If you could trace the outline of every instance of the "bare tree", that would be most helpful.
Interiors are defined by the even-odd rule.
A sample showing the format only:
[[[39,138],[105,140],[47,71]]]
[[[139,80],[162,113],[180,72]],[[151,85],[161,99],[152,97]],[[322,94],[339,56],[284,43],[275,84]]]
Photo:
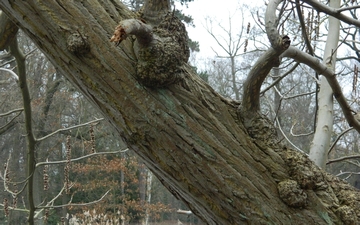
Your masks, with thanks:
[[[152,171],[173,194],[188,204],[192,211],[209,224],[355,224],[359,222],[359,192],[343,181],[322,171],[302,153],[288,149],[277,140],[273,125],[260,114],[260,87],[271,69],[279,63],[279,56],[290,57],[311,67],[326,78],[350,125],[360,132],[360,126],[342,92],[334,72],[309,55],[290,45],[290,37],[280,36],[277,28],[282,9],[280,0],[270,1],[267,7],[265,25],[271,47],[258,59],[244,84],[244,94],[241,106],[238,102],[223,98],[198,77],[186,63],[189,55],[186,45],[187,36],[184,27],[169,11],[169,2],[161,0],[147,1],[144,6],[143,16],[139,18],[116,1],[95,1],[84,3],[69,1],[5,1],[0,2],[1,9],[26,32],[31,39],[42,49],[56,67],[99,108],[127,143],[145,162]],[[324,12],[348,23],[359,26],[360,22],[316,1],[308,0],[308,4],[316,10]],[[115,27],[115,33],[111,40],[119,44],[118,48],[108,41]]]

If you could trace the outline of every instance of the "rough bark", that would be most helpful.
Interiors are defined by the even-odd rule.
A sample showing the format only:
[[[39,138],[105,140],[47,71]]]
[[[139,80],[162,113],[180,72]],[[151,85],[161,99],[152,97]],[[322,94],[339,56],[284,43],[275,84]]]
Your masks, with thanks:
[[[137,17],[120,4],[112,0],[95,1],[78,1],[56,0],[39,1],[31,0],[23,1],[1,0],[0,6],[28,35],[50,59],[56,68],[84,93],[114,126],[125,141],[145,162],[152,171],[173,194],[187,203],[193,212],[209,224],[356,224],[360,219],[360,195],[349,185],[320,170],[304,155],[293,151],[279,144],[275,138],[272,125],[264,118],[255,113],[245,129],[243,116],[239,108],[239,103],[225,99],[216,93],[193,72],[189,66],[183,64],[179,73],[181,77],[177,82],[162,88],[146,87],[137,76],[137,60],[134,40],[128,38],[117,47],[108,41],[119,21]],[[70,47],[77,42],[75,48]]]
[[[0,43],[0,50],[4,50],[6,47],[10,45],[10,44],[14,39],[15,38],[18,31],[18,27],[13,23],[5,13],[1,12],[0,13],[0,38],[1,36]]]

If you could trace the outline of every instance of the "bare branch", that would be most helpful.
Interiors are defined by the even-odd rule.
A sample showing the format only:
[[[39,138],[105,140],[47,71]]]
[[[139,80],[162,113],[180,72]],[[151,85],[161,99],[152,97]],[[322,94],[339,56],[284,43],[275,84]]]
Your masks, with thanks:
[[[346,23],[360,27],[360,21],[356,19],[352,18],[341,13],[344,10],[333,8],[321,3],[320,1],[316,0],[301,0],[304,2],[310,5],[315,9],[320,12],[323,12],[336,18]]]
[[[328,156],[334,148],[337,143],[343,135],[350,131],[354,129],[355,128],[351,127],[343,131],[338,135],[336,139],[332,144],[328,151]]]
[[[42,207],[43,206],[39,205],[35,208],[39,209],[34,216],[34,218],[37,218],[45,208],[44,207],[52,206],[56,199],[58,199],[63,193],[66,187],[66,184],[64,184],[64,186],[62,188],[54,198],[46,203],[46,206]]]
[[[18,114],[16,115],[9,121],[4,125],[0,127],[0,134],[1,134],[5,132],[11,128],[17,123],[15,122],[14,122],[16,118],[20,115],[21,115],[21,114],[23,110],[23,108],[19,108],[21,109],[15,109],[5,113],[1,114],[0,113],[0,117],[3,117],[9,115],[13,113],[18,112]]]
[[[109,189],[102,197],[97,200],[91,202],[83,203],[71,203],[71,201],[67,204],[60,205],[54,206],[41,206],[38,208],[44,209],[49,208],[53,209],[55,208],[59,208],[71,206],[86,206],[97,203],[103,200],[108,193],[111,191]]]
[[[89,125],[90,124],[98,122],[103,120],[103,118],[99,118],[101,119],[96,119],[92,121],[87,122],[82,124],[77,125],[66,128],[62,128],[55,131],[41,138],[37,138],[36,140],[38,141],[42,141],[60,132],[66,131],[77,128]]]
[[[314,51],[312,47],[309,39],[309,35],[307,34],[306,27],[303,16],[302,15],[301,9],[300,7],[299,0],[296,0],[296,8],[297,12],[301,27],[302,33],[302,35],[305,41],[306,46],[309,51],[310,55],[314,56]]]
[[[350,6],[337,9],[337,12],[340,13],[344,11],[346,11],[355,9],[359,9],[360,7],[360,5],[352,5],[354,6]]]
[[[111,154],[123,153],[129,150],[127,147],[126,149],[112,152],[97,152],[83,156],[76,158],[70,160],[70,162],[73,162],[88,158],[94,156],[98,155]],[[66,163],[69,161],[67,160],[63,160],[59,161],[55,161],[41,162],[37,163],[35,167],[37,167],[45,165],[49,165],[60,164]]]
[[[16,125],[18,123],[15,120],[20,114],[21,116],[21,112],[18,113],[18,114],[14,116],[11,120],[4,125],[0,127],[0,135],[6,132]]]
[[[11,70],[4,68],[0,68],[0,70],[8,72],[16,79],[17,82],[19,79],[19,78],[17,74]]]
[[[20,208],[16,208],[11,206],[8,206],[9,209],[15,211],[24,212],[28,213],[29,211],[30,210],[23,208],[25,209]],[[5,205],[0,203],[0,206],[5,207],[3,206]]]
[[[341,179],[345,180],[349,179],[352,175],[360,175],[360,172],[346,172],[340,171],[340,173],[336,174],[337,177],[343,175],[349,175],[346,177]]]
[[[332,69],[323,64],[317,59],[301,51],[294,47],[291,46],[284,52],[283,56],[292,58],[299,62],[307,65],[319,73],[326,77],[327,80],[333,91],[334,96],[338,102],[350,127],[354,127],[360,134],[360,123],[357,121],[352,113],[353,111],[347,101],[336,78],[336,74],[332,70]]]
[[[360,157],[360,155],[353,155],[349,156],[346,156],[331,160],[330,160],[326,163],[327,165],[335,162],[339,162],[350,159],[359,159]]]
[[[265,14],[266,28],[267,35],[270,42],[271,46],[257,61],[252,68],[243,86],[244,93],[243,94],[242,110],[245,112],[249,112],[249,116],[253,115],[254,112],[258,112],[260,109],[260,89],[263,82],[266,77],[269,73],[272,68],[279,66],[280,62],[280,55],[289,47],[291,42],[288,36],[280,37],[277,30],[278,19],[276,15],[276,9],[278,5],[283,1],[281,0],[273,0],[275,1],[270,1]]]
[[[20,109],[15,109],[7,112],[5,113],[0,114],[0,117],[3,117],[11,114],[17,112],[21,112],[25,109],[22,108],[18,108]]]
[[[260,93],[261,94],[263,94],[274,86],[281,81],[281,80],[294,71],[297,67],[298,66],[301,64],[297,63],[296,64],[282,75],[279,77],[271,84],[267,87],[263,89]]]

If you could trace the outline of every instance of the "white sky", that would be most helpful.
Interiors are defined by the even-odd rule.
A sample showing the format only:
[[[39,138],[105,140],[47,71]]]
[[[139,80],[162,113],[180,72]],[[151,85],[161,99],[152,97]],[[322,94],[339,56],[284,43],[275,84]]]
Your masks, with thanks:
[[[195,54],[197,59],[208,58],[212,58],[216,56],[214,52],[211,48],[215,49],[218,54],[222,54],[221,48],[217,44],[212,36],[207,32],[205,28],[206,24],[206,18],[210,18],[214,21],[213,24],[214,33],[219,34],[223,33],[218,26],[219,22],[223,26],[227,28],[229,25],[229,16],[231,16],[233,33],[239,31],[242,25],[241,20],[242,19],[240,7],[241,5],[239,0],[224,0],[220,1],[210,0],[195,0],[192,2],[188,3],[188,8],[179,6],[175,6],[183,10],[184,14],[192,16],[194,20],[195,28],[191,27],[187,27],[187,30],[191,39],[200,43],[200,53]],[[260,6],[264,4],[262,0],[252,0],[251,7]],[[245,16],[244,20],[245,26],[248,22],[252,22],[252,18],[246,18]]]

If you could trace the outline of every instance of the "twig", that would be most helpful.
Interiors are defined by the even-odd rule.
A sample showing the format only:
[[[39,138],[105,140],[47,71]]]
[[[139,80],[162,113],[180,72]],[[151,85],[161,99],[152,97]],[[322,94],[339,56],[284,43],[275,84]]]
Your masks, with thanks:
[[[347,174],[350,174],[345,178],[342,179],[346,180],[352,176],[353,174],[358,175],[360,175],[360,172],[344,172],[340,171],[340,173],[335,176],[339,176]]]
[[[51,208],[59,208],[73,206],[86,206],[97,203],[103,200],[106,195],[111,191],[109,190],[99,199],[91,202],[85,203],[71,203],[71,201],[67,204],[60,205],[54,206],[48,206],[38,207],[42,209]]]
[[[309,155],[304,152],[304,151],[299,148],[293,143],[291,141],[286,135],[284,131],[282,130],[281,125],[279,121],[277,115],[275,118],[276,122],[278,125],[278,127],[280,131],[283,136],[288,142],[289,143],[297,150],[301,152],[307,154],[305,155]],[[271,105],[270,106],[271,109],[274,113],[275,111]],[[268,100],[267,97],[266,99]]]
[[[332,144],[329,150],[328,151],[328,155],[329,155],[331,151],[332,151],[336,144],[343,135],[350,131],[354,129],[355,128],[351,127],[347,129],[341,133],[340,133],[336,139]]]
[[[4,68],[0,68],[0,70],[8,72],[17,80],[15,81],[19,81],[19,78],[17,74],[11,70]]]
[[[0,114],[0,117],[3,117],[11,114],[17,112],[21,112],[25,109],[21,108],[18,108],[20,109],[15,109],[2,114]]]
[[[76,158],[70,160],[70,162],[73,162],[88,158],[94,156],[99,155],[110,154],[123,153],[129,150],[127,147],[126,149],[112,152],[97,152],[80,157]],[[62,164],[68,162],[68,160],[60,160],[62,161],[57,161],[43,162],[37,163],[35,167],[37,167],[36,168],[40,166],[47,165]]]
[[[356,159],[360,158],[360,155],[352,155],[350,156],[346,156],[331,160],[330,160],[326,163],[327,165],[335,162],[339,162],[345,160],[352,159]]]
[[[295,137],[308,136],[314,133],[314,131],[308,132],[310,133],[300,134],[294,134],[293,131],[294,126],[298,123],[296,121],[291,127],[290,131],[291,135]]]
[[[103,120],[103,118],[99,118],[101,119],[92,120],[94,121],[89,121],[89,122],[78,125],[73,126],[66,128],[62,128],[55,131],[43,137],[35,139],[37,140],[35,141],[42,141],[60,132],[69,130],[81,127],[94,123],[98,122]]]

